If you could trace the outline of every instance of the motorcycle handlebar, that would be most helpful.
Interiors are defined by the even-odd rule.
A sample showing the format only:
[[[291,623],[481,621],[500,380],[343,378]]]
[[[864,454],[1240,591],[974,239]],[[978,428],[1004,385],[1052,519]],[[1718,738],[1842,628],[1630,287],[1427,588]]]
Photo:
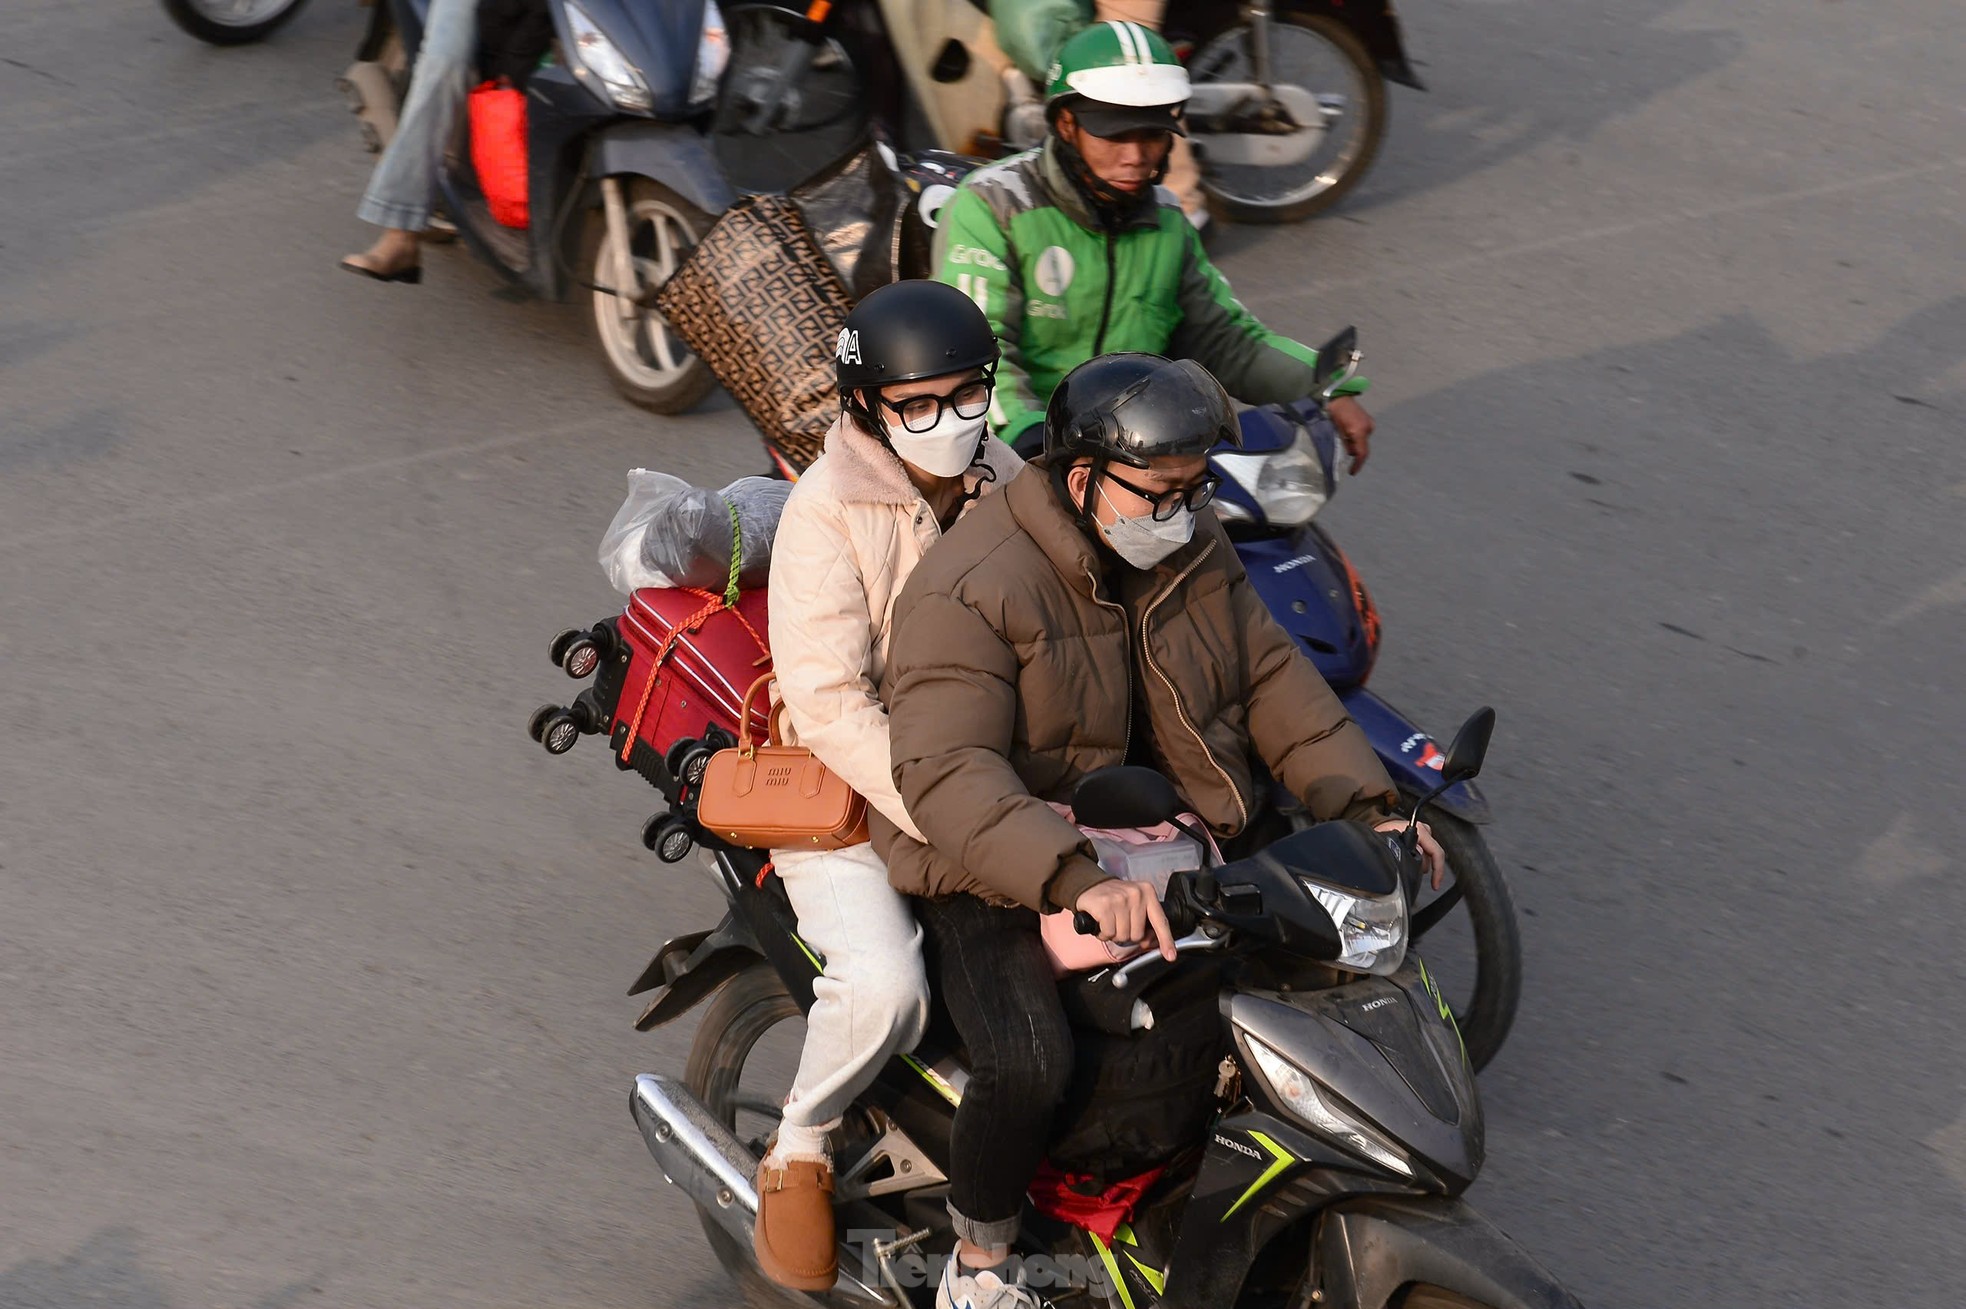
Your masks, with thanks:
[[[1212,899],[1213,877],[1204,872],[1177,874],[1170,878],[1167,892],[1163,898],[1163,906],[1172,934],[1178,938],[1193,933],[1201,915],[1198,902]],[[1098,919],[1084,910],[1074,910],[1073,915],[1074,930],[1080,935],[1099,936],[1101,929]]]

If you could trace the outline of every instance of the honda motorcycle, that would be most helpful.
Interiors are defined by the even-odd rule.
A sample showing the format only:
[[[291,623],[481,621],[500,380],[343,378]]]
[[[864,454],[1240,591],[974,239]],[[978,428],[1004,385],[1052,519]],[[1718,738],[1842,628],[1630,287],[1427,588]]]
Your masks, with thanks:
[[[835,157],[870,128],[899,150],[936,148],[988,157],[1037,145],[1045,133],[1040,91],[1012,66],[997,45],[985,3],[971,0],[722,0],[733,48],[713,127],[718,156],[738,185],[759,190],[786,190],[819,160]],[[1188,133],[1202,165],[1204,190],[1222,217],[1273,224],[1298,220],[1334,204],[1370,169],[1387,127],[1387,80],[1419,88],[1390,0],[1170,0],[1162,30],[1190,70],[1194,90],[1187,108]]]
[[[1325,1306],[1347,1309],[1581,1309],[1554,1277],[1461,1200],[1484,1161],[1483,1120],[1471,1063],[1439,985],[1411,944],[1421,867],[1412,828],[1389,835],[1334,821],[1303,828],[1244,858],[1173,876],[1164,902],[1179,957],[1171,965],[1155,950],[1061,983],[1068,1014],[1131,1014],[1118,1031],[1145,1026],[1178,976],[1201,980],[1204,1018],[1227,1050],[1204,1131],[1141,1185],[1125,1221],[1079,1224],[1033,1211],[1015,1247],[1030,1280],[1117,1309]],[[656,752],[640,733],[648,695],[624,694],[639,620],[631,614],[555,640],[553,658],[575,678],[594,678],[572,709],[542,708],[532,735],[557,754],[586,732],[607,734],[620,763],[655,784],[668,805],[644,831],[644,842],[668,864],[699,854],[727,903],[720,923],[667,941],[629,990],[649,997],[638,1030],[669,1024],[708,1000],[681,1077],[650,1073],[635,1078],[630,1110],[658,1167],[696,1203],[707,1240],[751,1303],[925,1309],[955,1241],[946,1206],[951,1124],[968,1082],[961,1051],[941,1014],[917,1051],[891,1062],[845,1115],[835,1153],[841,1261],[835,1288],[819,1296],[787,1293],[764,1280],[752,1257],[756,1170],[778,1118],[822,961],[800,937],[783,884],[767,875],[766,852],[726,846],[696,821],[693,789],[711,753],[733,739],[719,727]],[[1078,822],[1111,829],[1177,822],[1185,804],[1158,772],[1122,766],[1087,775],[1072,798]],[[1479,772],[1495,717],[1484,708],[1457,735],[1412,816]],[[1215,970],[1184,973],[1194,956],[1215,956]]]

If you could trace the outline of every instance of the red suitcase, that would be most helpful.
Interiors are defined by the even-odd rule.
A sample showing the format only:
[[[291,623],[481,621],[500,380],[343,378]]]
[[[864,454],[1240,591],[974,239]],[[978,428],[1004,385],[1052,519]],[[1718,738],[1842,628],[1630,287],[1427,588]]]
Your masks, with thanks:
[[[679,738],[702,738],[710,728],[720,728],[734,739],[745,690],[769,667],[766,590],[762,588],[741,594],[734,609],[724,609],[720,597],[686,589],[647,589],[636,592],[616,624],[616,666],[622,681],[606,727],[617,762],[656,782],[655,767]],[[766,706],[753,702],[753,731],[760,736],[767,730]]]

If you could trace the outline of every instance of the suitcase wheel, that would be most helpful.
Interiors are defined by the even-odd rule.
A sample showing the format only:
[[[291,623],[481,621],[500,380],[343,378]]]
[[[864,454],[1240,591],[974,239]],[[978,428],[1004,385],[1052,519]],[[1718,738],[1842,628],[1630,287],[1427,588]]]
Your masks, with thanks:
[[[560,755],[571,749],[581,734],[580,724],[568,709],[555,705],[544,705],[535,711],[528,725],[529,734],[551,754]]]
[[[662,862],[672,864],[679,862],[688,856],[694,845],[693,838],[682,822],[673,814],[661,812],[652,816],[644,826],[642,834],[643,844],[657,855]]]
[[[693,788],[700,783],[709,760],[714,751],[707,745],[701,742],[689,742],[688,747],[680,752],[680,757],[672,761],[671,774],[684,784]]]
[[[584,633],[575,637],[562,653],[560,665],[569,677],[579,680],[591,676],[598,668],[602,660],[602,651],[590,635]]]
[[[567,651],[573,642],[588,634],[580,629],[566,629],[558,634],[553,640],[549,648],[549,657],[555,666],[563,667]]]

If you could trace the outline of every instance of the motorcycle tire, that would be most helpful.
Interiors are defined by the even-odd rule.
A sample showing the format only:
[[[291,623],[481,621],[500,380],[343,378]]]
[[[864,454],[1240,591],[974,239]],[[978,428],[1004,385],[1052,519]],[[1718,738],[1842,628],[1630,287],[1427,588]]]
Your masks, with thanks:
[[[759,1040],[776,1025],[801,1015],[774,968],[761,957],[729,980],[718,991],[704,1013],[685,1065],[684,1084],[727,1129],[736,1130],[736,1098],[744,1065]],[[731,1236],[699,1205],[699,1220],[711,1250],[735,1283],[743,1302],[755,1309],[784,1309],[797,1304],[846,1304],[832,1294],[808,1295],[781,1289],[759,1271],[752,1250]],[[761,1159],[762,1143],[749,1143]]]
[[[1325,41],[1348,66],[1362,88],[1362,132],[1358,145],[1341,169],[1327,180],[1321,171],[1313,180],[1316,189],[1300,188],[1273,199],[1237,194],[1203,163],[1202,187],[1214,217],[1253,224],[1280,224],[1298,221],[1330,207],[1352,189],[1373,164],[1388,126],[1388,97],[1384,77],[1369,53],[1347,25],[1329,16],[1292,11],[1274,12],[1272,22]],[[1213,39],[1197,53],[1194,63],[1199,64],[1224,41],[1242,41],[1244,29],[1238,26]]]
[[[587,319],[614,387],[630,402],[658,414],[677,415],[696,407],[716,383],[705,361],[693,354],[652,308],[625,321],[618,315],[618,298],[613,292],[613,258],[604,215],[598,209],[589,219],[579,262],[579,279],[589,287],[590,303]],[[666,276],[708,231],[714,220],[684,198],[648,177],[624,178],[630,249],[646,275]]]
[[[206,43],[222,46],[248,44],[262,40],[288,23],[305,7],[307,0],[267,0],[245,6],[247,12],[235,20],[214,16],[214,11],[235,12],[241,6],[219,4],[212,0],[161,0],[165,12],[182,31]]]
[[[1471,996],[1464,1002],[1448,997],[1472,1068],[1479,1072],[1497,1055],[1512,1026],[1520,1000],[1522,955],[1519,928],[1512,895],[1479,827],[1436,810],[1426,818],[1445,855],[1454,882],[1463,889],[1457,912],[1465,911],[1475,944],[1475,979]],[[1419,954],[1425,959],[1425,938],[1419,944]],[[1408,805],[1415,797],[1404,797]]]

